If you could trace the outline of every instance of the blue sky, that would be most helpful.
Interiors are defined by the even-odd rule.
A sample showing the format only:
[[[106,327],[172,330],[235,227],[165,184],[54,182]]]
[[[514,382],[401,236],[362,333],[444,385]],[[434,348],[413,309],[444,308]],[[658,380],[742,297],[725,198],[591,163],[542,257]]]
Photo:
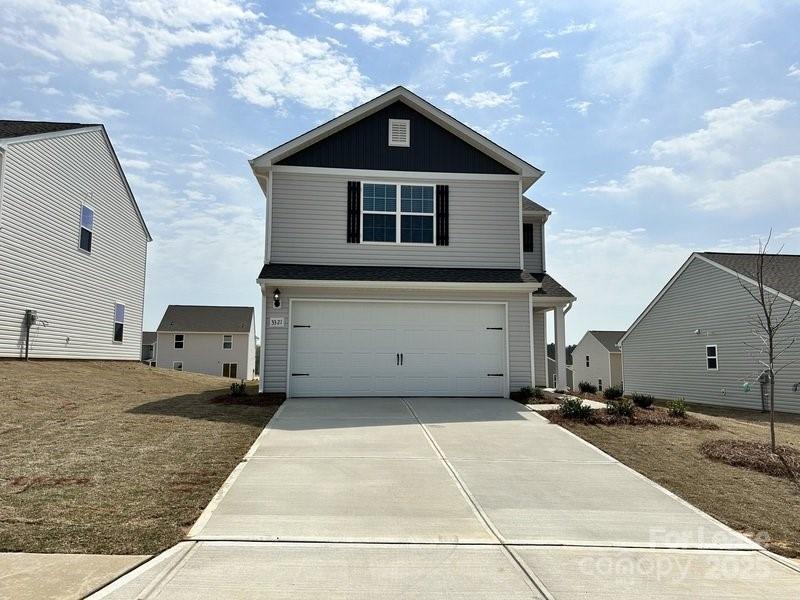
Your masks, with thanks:
[[[547,266],[549,271],[580,298],[567,319],[567,340],[576,342],[586,329],[625,329],[693,250],[752,251],[770,228],[785,252],[800,253],[800,3],[796,0],[533,2],[310,0],[304,3],[221,0],[139,0],[132,2],[5,0],[0,4],[0,118],[105,122],[154,238],[149,250],[145,328],[155,328],[167,303],[259,304],[256,275],[263,259],[264,200],[246,160],[400,83],[547,172],[528,194],[554,212],[548,224]]]

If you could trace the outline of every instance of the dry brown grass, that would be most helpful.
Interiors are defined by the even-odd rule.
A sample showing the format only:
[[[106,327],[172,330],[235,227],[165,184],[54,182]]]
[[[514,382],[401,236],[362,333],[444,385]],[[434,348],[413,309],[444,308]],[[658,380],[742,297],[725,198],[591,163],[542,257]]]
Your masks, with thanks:
[[[763,543],[771,550],[790,557],[800,557],[800,493],[793,482],[710,459],[701,452],[700,447],[706,441],[728,439],[764,442],[769,439],[767,416],[757,412],[701,406],[690,406],[690,415],[717,424],[717,430],[677,427],[641,427],[626,425],[594,425],[566,421],[562,425],[735,529],[763,540],[765,533],[769,539]],[[800,450],[800,415],[779,415],[777,429],[778,443]]]
[[[215,403],[210,400],[227,392],[229,379],[157,369],[130,363],[61,361],[0,361],[0,396],[3,415],[0,421],[0,551],[117,553],[144,554],[156,552],[180,540],[278,407],[276,403],[256,405]]]
[[[700,447],[701,452],[707,457],[730,465],[747,468],[774,476],[795,479],[800,475],[800,450],[787,446],[776,446],[776,453],[772,454],[769,443],[744,440],[723,439],[705,441]]]

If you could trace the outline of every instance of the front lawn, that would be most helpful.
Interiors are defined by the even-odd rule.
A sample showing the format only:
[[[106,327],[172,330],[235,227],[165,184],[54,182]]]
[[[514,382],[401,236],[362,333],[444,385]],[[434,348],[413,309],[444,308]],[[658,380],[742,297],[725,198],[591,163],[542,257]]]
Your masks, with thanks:
[[[754,537],[772,551],[791,557],[800,557],[800,489],[791,479],[777,477],[710,459],[701,452],[700,447],[704,442],[725,439],[765,442],[769,440],[767,415],[757,412],[691,405],[689,415],[717,425],[718,429],[696,427],[590,424],[558,419],[560,424],[733,528]],[[781,414],[778,420],[777,439],[779,444],[800,450],[800,415]]]
[[[251,405],[210,401],[228,391],[229,379],[158,369],[130,363],[66,361],[0,361],[0,406],[3,412],[0,422],[0,551],[151,554],[179,542],[275,411],[276,404]]]

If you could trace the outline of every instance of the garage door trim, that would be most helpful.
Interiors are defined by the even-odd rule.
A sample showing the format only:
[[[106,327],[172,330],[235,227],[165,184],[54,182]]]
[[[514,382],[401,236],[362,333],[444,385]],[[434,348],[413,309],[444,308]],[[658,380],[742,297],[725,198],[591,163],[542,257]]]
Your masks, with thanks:
[[[503,306],[504,314],[505,353],[504,364],[504,397],[509,397],[510,391],[510,350],[509,346],[510,340],[509,330],[508,301],[473,301],[451,300],[417,300],[393,299],[348,298],[344,299],[334,298],[289,298],[289,305],[286,368],[286,398],[292,398],[291,381],[292,383],[291,368],[293,321],[293,303],[298,302],[335,302],[358,303],[385,303],[408,304],[436,304],[497,305]]]

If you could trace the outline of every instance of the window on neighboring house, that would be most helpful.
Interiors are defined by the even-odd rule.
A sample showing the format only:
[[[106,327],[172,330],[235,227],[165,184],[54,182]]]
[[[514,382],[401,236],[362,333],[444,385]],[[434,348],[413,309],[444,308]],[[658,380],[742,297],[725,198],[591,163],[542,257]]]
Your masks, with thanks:
[[[717,345],[706,345],[706,362],[707,370],[718,370],[718,354]]]
[[[92,247],[93,227],[93,218],[94,214],[93,209],[85,205],[81,205],[80,224],[80,235],[79,248],[91,254]]]
[[[232,335],[223,335],[223,349],[231,349],[232,347]]]
[[[435,212],[434,201],[434,185],[405,185],[374,183],[364,183],[362,191],[362,242],[434,244],[434,216]]]
[[[534,252],[534,223],[523,223],[523,252]]]
[[[173,364],[173,370],[180,371],[184,370],[183,369],[183,363],[180,361],[174,361]]]
[[[585,358],[585,362],[586,368],[589,368],[590,366],[590,359],[589,355],[586,355]]]
[[[114,329],[113,338],[114,342],[123,342],[124,328],[125,308],[123,304],[116,303],[114,306]]]
[[[237,373],[238,363],[223,363],[222,377],[237,378]]]
[[[177,349],[183,349],[184,347],[184,334],[175,334],[174,337],[174,348]]]
[[[598,379],[598,390],[601,391],[603,390],[603,384],[602,379]]]

